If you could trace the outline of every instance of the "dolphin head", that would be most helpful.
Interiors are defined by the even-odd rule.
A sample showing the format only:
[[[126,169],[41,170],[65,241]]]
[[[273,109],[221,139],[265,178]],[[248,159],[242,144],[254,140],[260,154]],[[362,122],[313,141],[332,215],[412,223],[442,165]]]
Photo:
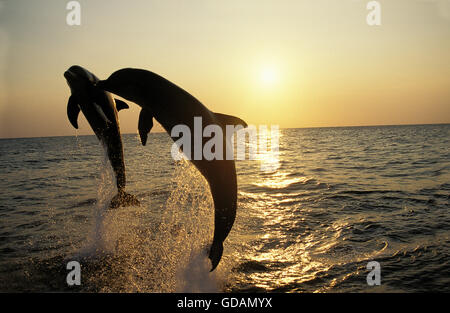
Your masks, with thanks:
[[[97,87],[104,90],[118,95],[121,97],[139,104],[147,92],[149,87],[143,83],[146,79],[149,72],[144,70],[131,68],[125,68],[117,71],[110,75],[108,79],[98,81],[96,84]]]
[[[72,65],[68,70],[64,72],[64,76],[69,86],[72,90],[73,91],[82,88],[86,86],[86,84],[93,85],[94,85],[98,82],[98,78],[93,74],[87,70],[82,67],[77,65]]]
[[[91,126],[97,134],[97,131],[105,128],[105,126],[117,120],[114,110],[111,105],[112,98],[102,90],[95,87],[95,85],[98,81],[98,78],[93,74],[81,66],[74,65],[64,72],[64,76],[71,90],[72,95],[69,99],[68,106],[68,114],[69,120],[74,127],[78,128],[77,120],[81,107],[88,109],[88,111],[83,111],[83,112]]]

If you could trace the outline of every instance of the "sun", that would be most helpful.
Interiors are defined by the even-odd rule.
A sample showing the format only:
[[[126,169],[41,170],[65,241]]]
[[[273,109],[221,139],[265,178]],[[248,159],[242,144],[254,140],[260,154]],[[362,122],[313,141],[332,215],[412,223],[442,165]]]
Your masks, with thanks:
[[[261,69],[260,74],[260,79],[262,83],[266,86],[268,86],[276,84],[279,80],[279,74],[278,69],[274,66],[266,66]]]

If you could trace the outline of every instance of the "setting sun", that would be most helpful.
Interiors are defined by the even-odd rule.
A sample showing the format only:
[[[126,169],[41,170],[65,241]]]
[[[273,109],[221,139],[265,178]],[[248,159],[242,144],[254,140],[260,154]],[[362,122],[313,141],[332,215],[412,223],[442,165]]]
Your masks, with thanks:
[[[261,82],[265,85],[273,85],[279,81],[279,73],[276,67],[272,66],[266,66],[261,70],[260,75]]]

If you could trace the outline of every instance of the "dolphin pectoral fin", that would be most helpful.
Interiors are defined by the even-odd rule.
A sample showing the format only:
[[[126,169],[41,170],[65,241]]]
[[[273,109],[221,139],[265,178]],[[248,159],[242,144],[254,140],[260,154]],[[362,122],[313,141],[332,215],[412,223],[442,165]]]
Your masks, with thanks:
[[[70,122],[75,129],[78,129],[78,125],[77,121],[80,110],[79,103],[78,105],[78,100],[72,95],[71,95],[68,102],[67,111],[68,118]]]
[[[217,267],[221,259],[223,252],[223,243],[219,241],[214,241],[210,249],[209,258],[211,261],[212,267],[210,271],[211,273]]]
[[[129,108],[128,104],[123,101],[118,99],[114,99],[116,104],[116,108],[118,112],[119,111],[123,109],[129,109]]]
[[[214,113],[217,119],[221,122],[222,126],[222,127],[226,127],[226,125],[231,125],[235,126],[239,125],[245,128],[248,126],[246,122],[239,118],[234,116],[218,113]]]
[[[139,116],[138,129],[141,140],[142,145],[145,146],[147,140],[148,134],[151,130],[153,126],[153,115],[151,111],[146,109],[142,109]]]

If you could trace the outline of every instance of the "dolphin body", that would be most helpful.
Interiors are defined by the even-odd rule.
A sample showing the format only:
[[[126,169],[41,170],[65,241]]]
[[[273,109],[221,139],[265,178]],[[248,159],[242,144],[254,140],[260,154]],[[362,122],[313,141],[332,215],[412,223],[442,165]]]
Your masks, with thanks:
[[[212,125],[219,125],[224,131],[226,125],[248,127],[244,121],[236,117],[212,112],[198,100],[187,92],[164,78],[152,72],[140,69],[127,68],[116,71],[106,80],[99,81],[97,87],[116,94],[137,104],[142,107],[139,118],[138,128],[142,144],[146,144],[147,136],[153,125],[153,117],[157,120],[170,135],[173,126],[185,124],[191,131],[191,142],[194,143],[194,117],[201,117],[203,126]],[[227,160],[224,156],[222,161],[217,159],[209,160],[194,160],[194,144],[191,145],[191,161],[206,179],[209,184],[215,208],[215,224],[213,241],[209,253],[209,258],[212,264],[211,272],[218,266],[223,253],[223,243],[232,228],[236,216],[237,198],[237,182],[235,164],[234,160]],[[223,136],[223,152],[228,148],[226,136]],[[203,137],[202,148],[207,140]]]
[[[117,111],[122,109],[129,108],[126,103],[117,99],[114,100],[109,93],[97,88],[95,85],[99,80],[96,76],[80,66],[74,65],[69,68],[64,74],[72,93],[69,99],[67,109],[67,113],[70,123],[78,130],[78,123],[77,121],[80,110],[82,111],[97,137],[106,149],[111,164],[115,174],[118,192],[118,194],[111,199],[110,208],[116,208],[122,205],[139,205],[139,201],[136,197],[125,192],[125,187],[126,181],[122,142],[120,131]]]

